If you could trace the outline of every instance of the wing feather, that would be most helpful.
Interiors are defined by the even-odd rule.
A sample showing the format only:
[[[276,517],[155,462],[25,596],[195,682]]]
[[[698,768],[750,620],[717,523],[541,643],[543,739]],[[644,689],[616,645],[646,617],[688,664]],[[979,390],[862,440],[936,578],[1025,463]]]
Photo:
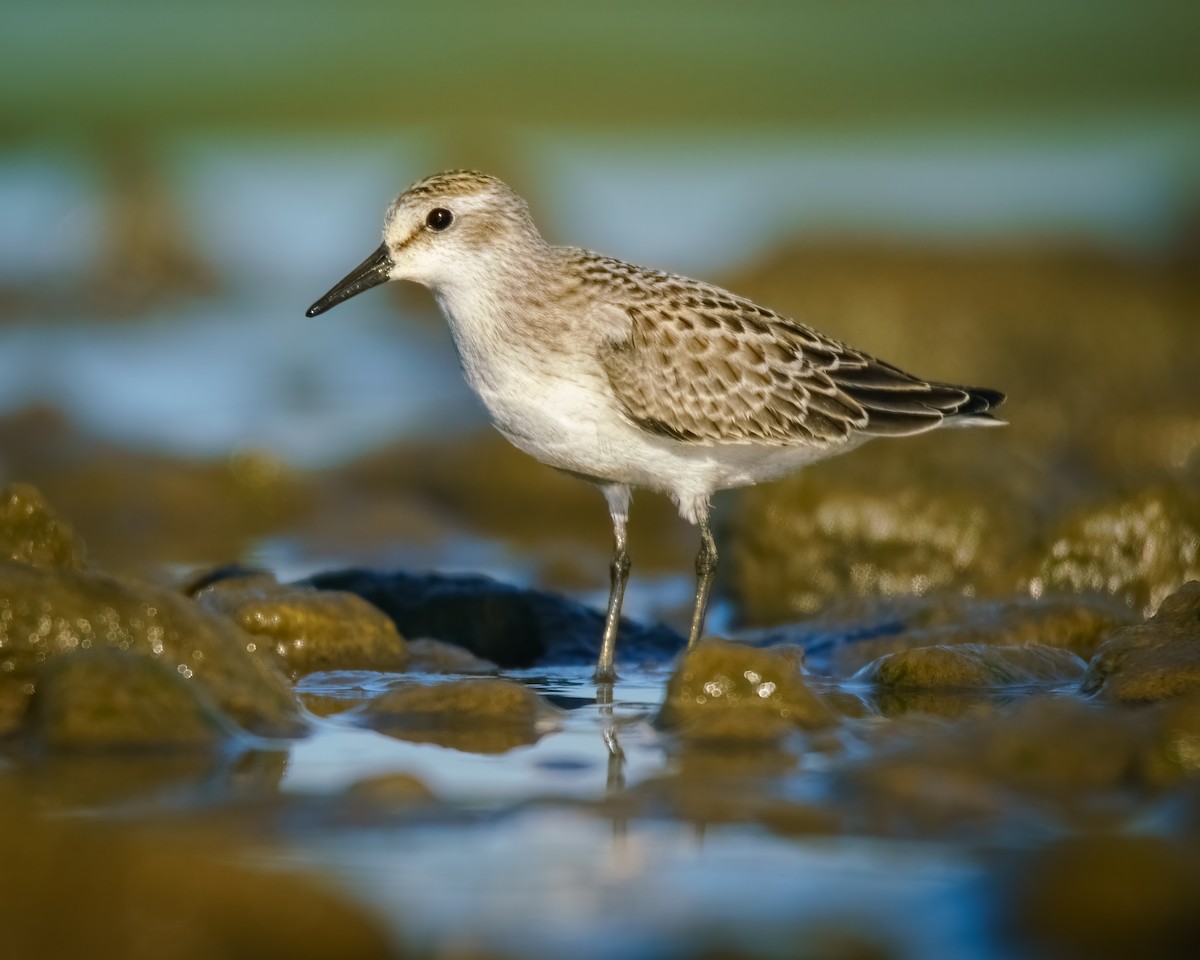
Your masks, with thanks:
[[[743,443],[837,445],[855,434],[899,436],[933,429],[949,417],[990,421],[990,410],[1004,399],[998,392],[926,381],[826,337],[805,326],[715,288],[698,286],[695,290],[677,288],[622,304],[630,320],[626,337],[606,345],[599,357],[612,387],[627,416],[644,430],[690,444]]]

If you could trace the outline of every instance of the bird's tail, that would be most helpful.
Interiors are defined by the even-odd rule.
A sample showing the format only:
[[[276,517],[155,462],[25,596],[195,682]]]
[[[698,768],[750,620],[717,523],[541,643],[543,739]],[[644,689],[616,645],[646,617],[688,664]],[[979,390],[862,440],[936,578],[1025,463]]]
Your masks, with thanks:
[[[967,398],[951,412],[948,413],[946,425],[978,426],[1003,426],[1006,422],[993,415],[993,411],[1005,401],[1006,395],[1002,392],[990,388],[960,387],[967,394]]]

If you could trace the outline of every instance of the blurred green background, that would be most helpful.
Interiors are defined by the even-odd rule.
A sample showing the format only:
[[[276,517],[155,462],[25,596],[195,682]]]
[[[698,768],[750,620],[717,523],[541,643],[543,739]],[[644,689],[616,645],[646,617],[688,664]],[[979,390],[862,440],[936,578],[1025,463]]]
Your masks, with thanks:
[[[1194,52],[1200,18],[1195,4],[1165,0],[1015,0],[1004,5],[973,0],[746,2],[568,4],[522,0],[510,3],[270,2],[117,0],[104,4],[70,0],[49,4],[8,0],[0,65],[0,95],[7,132],[15,136],[61,131],[108,135],[115,127],[155,133],[206,130],[391,130],[416,123],[446,138],[477,138],[484,128],[519,137],[523,128],[660,132],[698,128],[719,139],[748,125],[787,130],[889,128],[933,121],[967,125],[1179,122],[1194,125],[1200,71]]]

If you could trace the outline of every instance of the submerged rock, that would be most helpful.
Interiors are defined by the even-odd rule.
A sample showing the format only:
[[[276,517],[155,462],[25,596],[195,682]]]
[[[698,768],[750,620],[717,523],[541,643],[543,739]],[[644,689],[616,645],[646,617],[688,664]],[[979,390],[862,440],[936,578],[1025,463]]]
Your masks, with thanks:
[[[1116,631],[1102,645],[1089,667],[1083,682],[1083,692],[1099,694],[1105,698],[1127,702],[1153,701],[1188,693],[1200,692],[1200,581],[1191,581],[1166,598],[1156,614],[1144,623],[1125,627]]]
[[[1037,644],[1018,646],[994,646],[975,644],[921,647],[882,656],[856,673],[854,679],[895,687],[934,689],[1006,686],[1041,682],[1079,680],[1086,668],[1085,661],[1069,651]]]
[[[56,657],[42,669],[22,729],[34,744],[55,749],[214,749],[235,734],[234,727],[215,705],[202,686],[184,679],[176,670],[151,656],[109,648],[79,651],[68,657]]]
[[[33,693],[44,665],[54,658],[92,649],[114,648],[161,661],[185,679],[199,684],[223,711],[246,730],[266,736],[296,736],[306,728],[289,684],[272,663],[246,650],[252,639],[226,619],[203,610],[182,595],[145,584],[126,583],[95,573],[67,570],[44,570],[9,561],[0,561],[0,722],[0,732],[14,727]]]
[[[0,488],[0,557],[39,567],[52,568],[81,569],[85,566],[85,549],[82,541],[70,525],[56,516],[37,489],[27,484],[17,483]]]
[[[525,590],[478,575],[387,573],[350,570],[315,575],[306,582],[322,590],[340,590],[359,595],[389,615],[403,636],[432,638],[462,646],[477,656],[504,667],[520,668],[542,663],[573,664],[593,662],[598,654],[604,614],[554,594],[535,590]],[[670,657],[683,645],[682,637],[663,625],[648,626],[622,619],[618,658],[641,661]]]
[[[699,644],[684,656],[670,678],[658,719],[658,725],[691,738],[770,740],[794,729],[815,730],[836,724],[836,714],[806,682],[801,673],[802,657],[798,649],[789,647],[762,649],[712,638]]]
[[[437,797],[424,781],[410,773],[387,773],[354,781],[342,795],[354,805],[383,810],[427,805],[436,802]]]
[[[405,670],[408,658],[404,639],[399,635],[392,620],[372,604],[354,594],[330,590],[317,590],[307,585],[280,585],[271,575],[260,574],[217,581],[200,589],[195,596],[201,606],[228,617],[278,655],[292,679],[321,670]]]
[[[364,716],[369,726],[391,736],[410,741],[431,743],[467,752],[494,754],[536,742],[552,726],[556,712],[554,708],[526,686],[512,681],[491,678],[447,681],[429,685],[411,684],[393,689],[367,704]]]

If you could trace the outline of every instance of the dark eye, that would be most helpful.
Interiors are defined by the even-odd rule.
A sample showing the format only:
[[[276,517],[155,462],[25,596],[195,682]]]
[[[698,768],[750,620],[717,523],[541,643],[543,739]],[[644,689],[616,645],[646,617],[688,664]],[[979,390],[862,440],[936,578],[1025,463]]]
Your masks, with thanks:
[[[426,223],[429,228],[435,231],[441,231],[450,226],[453,221],[453,214],[448,210],[444,208],[434,208],[427,216]]]

